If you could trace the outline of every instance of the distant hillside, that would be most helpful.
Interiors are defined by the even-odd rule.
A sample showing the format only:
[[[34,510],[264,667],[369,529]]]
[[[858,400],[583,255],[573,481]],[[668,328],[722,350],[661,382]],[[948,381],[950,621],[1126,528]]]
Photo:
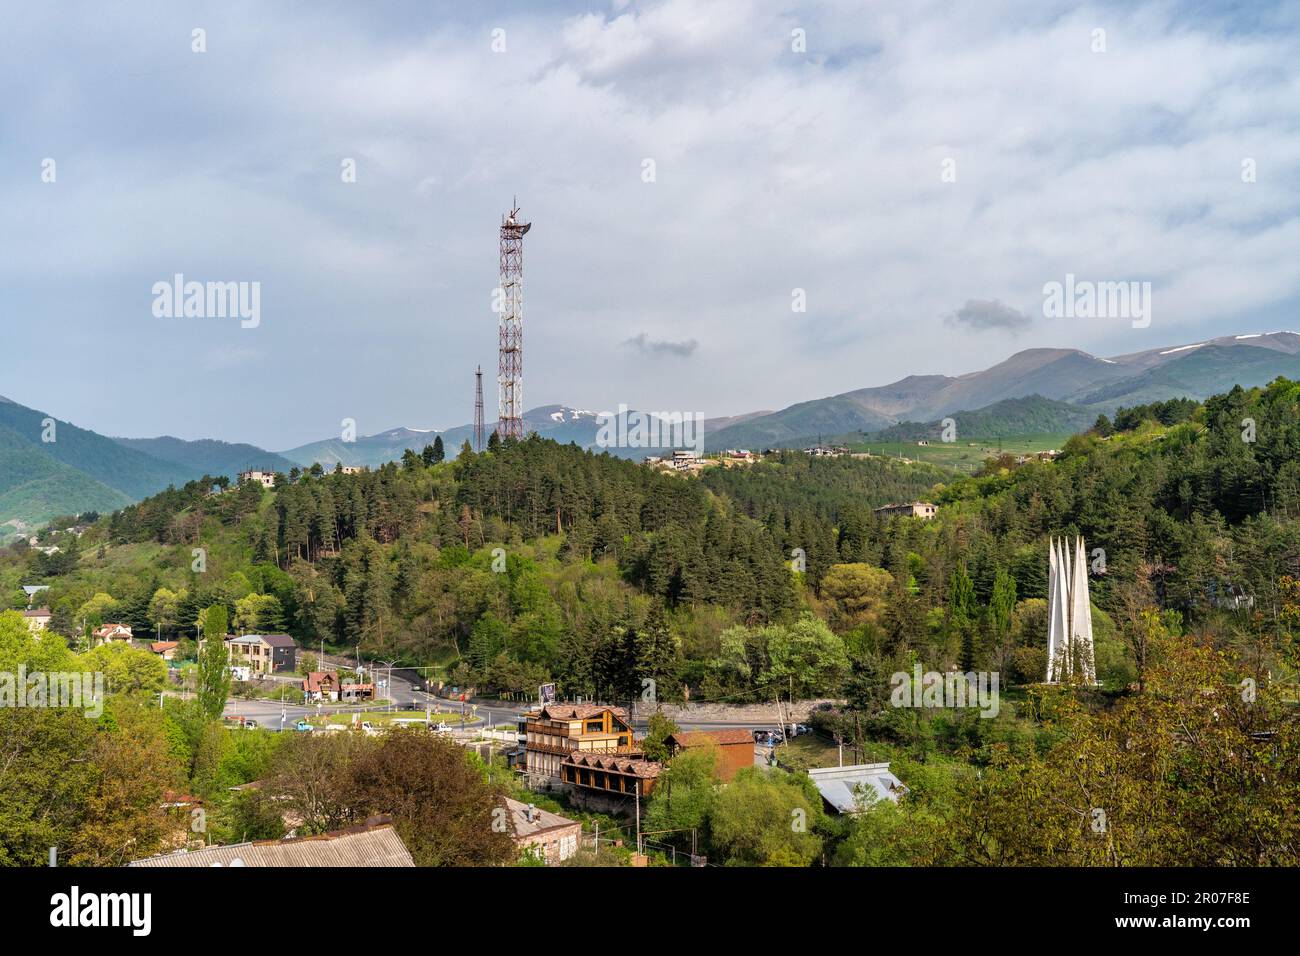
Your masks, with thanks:
[[[782,411],[707,433],[704,441],[707,449],[790,447],[816,441],[818,436],[829,437],[854,431],[873,430],[889,425],[893,420],[864,406],[852,393],[796,404]]]
[[[248,444],[231,444],[213,440],[185,441],[171,437],[143,439],[109,438],[60,420],[55,422],[52,442],[43,441],[48,414],[0,397],[0,526],[5,526],[0,536],[21,524],[38,525],[56,515],[92,511],[109,512],[173,486],[178,487],[205,474],[233,476],[249,467],[287,470],[293,462]]]
[[[56,515],[89,511],[109,511],[128,504],[132,499],[120,491],[105,485],[50,456],[11,428],[0,426],[0,540],[18,530],[20,522],[26,526],[37,525]]]
[[[188,441],[169,436],[153,438],[113,438],[117,443],[148,455],[156,459],[176,465],[195,478],[204,475],[236,477],[240,472],[252,469],[286,471],[293,467],[294,462],[273,452],[269,452],[249,444],[235,444],[209,439]]]
[[[188,473],[178,466],[126,447],[106,437],[63,421],[55,421],[54,441],[43,442],[44,420],[52,417],[43,412],[22,406],[10,401],[0,402],[0,424],[9,428],[22,440],[53,458],[133,498],[140,498],[189,479]]]
[[[1211,395],[1227,392],[1235,385],[1250,387],[1266,384],[1279,376],[1295,379],[1300,377],[1300,356],[1262,347],[1237,345],[1233,347],[1210,343],[1188,351],[1159,366],[1079,396],[1079,402],[1109,409],[1122,405],[1129,406],[1180,397],[1203,399]]]
[[[355,442],[344,442],[337,438],[307,444],[281,452],[282,456],[303,467],[318,462],[328,469],[337,464],[377,467],[387,462],[399,460],[406,449],[419,451],[441,434],[447,458],[454,458],[465,441],[473,439],[472,425],[459,425],[441,432],[400,427],[373,435],[358,437]],[[546,405],[529,410],[524,415],[524,431],[563,444],[573,443],[580,448],[608,452],[614,456],[635,460],[664,451],[664,447],[597,447],[597,439],[602,427],[601,412],[577,409],[562,405]],[[769,412],[756,412],[735,416],[704,420],[703,431],[706,438],[720,429]],[[496,419],[485,422],[485,439],[496,426]],[[611,414],[617,414],[617,409],[610,409]]]
[[[941,375],[912,375],[888,385],[870,387],[800,403],[712,433],[707,439],[708,447],[791,447],[817,438],[855,432],[877,432],[904,421],[925,422],[955,415],[958,410],[984,409],[1002,401],[1036,395],[1051,400],[1089,406],[1096,413],[1112,411],[1115,407],[1182,397],[1203,398],[1238,385],[1249,387],[1266,384],[1279,375],[1294,377],[1300,373],[1300,334],[1285,331],[1226,336],[1206,341],[1102,359],[1076,349],[1035,348],[1022,351],[989,368],[954,377]]]
[[[1033,395],[1025,398],[1007,399],[976,410],[955,412],[950,416],[955,421],[958,437],[962,439],[1022,435],[1065,434],[1086,430],[1094,424],[1098,415],[1097,410]],[[928,422],[905,422],[866,436],[869,441],[885,442],[940,438],[943,430],[942,419]]]
[[[437,433],[400,427],[369,436],[358,436],[354,442],[344,442],[340,437],[311,443],[281,452],[279,456],[304,468],[318,462],[329,471],[336,465],[377,467],[385,463],[400,459],[404,450],[409,448],[418,451],[433,441]]]

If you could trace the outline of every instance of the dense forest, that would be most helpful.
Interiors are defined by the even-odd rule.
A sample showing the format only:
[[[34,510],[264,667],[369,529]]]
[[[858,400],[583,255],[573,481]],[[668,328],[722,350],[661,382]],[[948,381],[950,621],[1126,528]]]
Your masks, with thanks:
[[[840,701],[815,712],[814,725],[864,759],[890,760],[910,789],[907,800],[849,823],[825,818],[798,779],[784,790],[757,778],[719,798],[698,760],[675,764],[648,812],[656,822],[689,824],[734,862],[1295,862],[1297,825],[1278,810],[1298,798],[1295,687],[1300,590],[1300,385],[1280,379],[1267,387],[1121,410],[1070,441],[1055,461],[992,459],[972,477],[880,458],[814,458],[791,452],[686,478],[532,437],[447,461],[433,448],[359,475],[313,469],[283,475],[274,490],[203,479],[97,519],[77,538],[56,521],[32,550],[24,541],[0,554],[0,587],[20,606],[22,584],[46,584],[53,629],[79,651],[93,625],[120,619],[144,632],[190,640],[200,617],[238,631],[288,630],[306,644],[436,666],[444,677],[486,693],[531,697],[538,683],[553,678],[564,695],[631,701],[651,678],[661,699],[734,702],[826,696]],[[1099,687],[1044,688],[1048,536],[1081,534],[1087,539]],[[890,676],[916,667],[1000,674],[1004,701],[993,720],[974,712],[890,707]],[[747,847],[744,820],[757,805],[809,807],[817,823],[805,840]],[[1088,841],[1085,805],[1039,811],[1030,796],[1046,787],[1095,792],[1105,782],[1115,827],[1101,844]],[[881,518],[875,507],[924,497],[939,505],[936,519]],[[194,784],[204,740],[201,721],[172,742]],[[1195,814],[1203,801],[1224,801],[1225,772],[1241,816],[1221,824]],[[119,683],[138,690],[161,680],[143,662],[120,660]],[[1082,754],[1098,779],[1073,777]]]
[[[108,616],[161,635],[192,636],[199,611],[220,602],[237,630],[287,630],[302,640],[416,663],[459,667],[457,678],[489,692],[518,693],[554,677],[569,694],[614,694],[627,668],[658,681],[666,697],[745,699],[784,672],[768,644],[801,646],[800,662],[828,679],[805,681],[807,694],[838,692],[853,654],[936,667],[990,667],[1026,682],[1042,671],[1047,536],[1083,534],[1090,550],[1102,677],[1113,687],[1135,680],[1140,661],[1126,630],[1149,607],[1243,645],[1283,644],[1282,582],[1299,572],[1300,467],[1295,385],[1281,380],[1268,388],[1125,409],[1072,440],[1055,462],[991,460],[973,477],[881,458],[814,458],[795,452],[775,453],[748,467],[717,467],[692,480],[532,437],[447,461],[426,452],[360,475],[309,469],[283,477],[274,491],[204,478],[114,513],[52,555],[13,548],[0,561],[0,583],[20,605],[19,583],[44,583],[61,632],[80,634]],[[922,497],[939,503],[937,520],[881,519],[873,508]]]

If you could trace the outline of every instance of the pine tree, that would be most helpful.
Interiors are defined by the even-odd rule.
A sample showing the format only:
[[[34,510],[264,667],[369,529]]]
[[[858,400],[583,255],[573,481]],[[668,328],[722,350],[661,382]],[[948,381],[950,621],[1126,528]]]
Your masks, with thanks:
[[[642,627],[635,635],[636,671],[643,696],[648,686],[643,682],[648,679],[654,681],[655,695],[656,701],[675,694],[676,689],[678,648],[665,619],[663,608],[657,601],[652,606]]]

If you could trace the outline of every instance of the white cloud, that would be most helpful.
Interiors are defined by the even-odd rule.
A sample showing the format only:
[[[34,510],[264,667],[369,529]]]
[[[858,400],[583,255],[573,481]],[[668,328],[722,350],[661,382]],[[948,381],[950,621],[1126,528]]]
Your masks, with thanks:
[[[130,390],[105,397],[85,376],[61,383],[58,412],[108,432],[205,434],[283,447],[332,433],[341,413],[383,426],[471,420],[473,366],[495,362],[496,222],[514,194],[535,225],[526,242],[526,393],[530,404],[696,408],[731,414],[932,371],[964,372],[1031,345],[1077,346],[1102,355],[1255,330],[1254,316],[1295,305],[1300,287],[1298,200],[1290,186],[1300,171],[1296,19],[1283,6],[1233,14],[1160,2],[1133,6],[1009,0],[956,7],[936,2],[770,4],[740,0],[572,3],[479,15],[462,5],[407,4],[383,13],[347,6],[295,11],[236,3],[207,10],[209,54],[188,52],[191,14],[166,4],[84,8],[98,23],[94,39],[65,31],[72,12],[27,14],[8,24],[10,55],[0,62],[6,156],[0,203],[18,226],[0,239],[7,345],[25,353],[62,339],[85,369],[116,360],[180,397],[146,405]],[[1036,322],[1018,336],[943,326],[955,303],[994,299],[1018,313],[1038,315],[1044,281],[1079,278],[1152,280],[1157,304],[1152,328]],[[246,332],[149,323],[149,284],[174,273],[263,283],[263,324]],[[645,328],[665,343],[701,342],[692,375],[667,376],[623,345]],[[225,366],[228,384],[256,369],[255,387],[225,389],[221,404],[185,391],[200,353],[254,359]],[[5,393],[40,406],[49,382],[20,363]],[[58,158],[58,184],[39,183],[39,161]],[[490,52],[491,27],[508,30],[508,53]],[[357,183],[339,181],[341,158],[357,159]],[[1107,53],[1090,52],[1091,29],[1107,29]],[[794,287],[807,290],[808,313],[791,314]],[[807,31],[807,53],[789,49],[794,26]],[[1241,182],[1242,158],[1257,161],[1258,182]],[[656,160],[656,182],[641,181],[643,159]],[[955,161],[956,182],[941,180],[945,160]]]

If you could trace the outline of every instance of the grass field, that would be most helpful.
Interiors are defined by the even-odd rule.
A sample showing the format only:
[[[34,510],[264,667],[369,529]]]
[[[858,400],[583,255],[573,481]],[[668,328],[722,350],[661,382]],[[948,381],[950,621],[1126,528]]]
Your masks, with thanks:
[[[359,721],[386,726],[400,720],[424,720],[425,711],[396,710],[391,712],[387,711],[367,711],[359,713]],[[346,711],[307,718],[310,723],[317,726],[324,726],[330,724],[352,724],[356,712]],[[459,727],[461,718],[460,711],[453,712],[434,712],[430,717],[435,724],[441,721],[453,727]],[[465,719],[466,727],[479,722],[480,718],[467,715]]]
[[[1015,455],[1030,454],[1052,449],[1060,450],[1072,435],[1064,433],[1058,434],[1023,435],[999,438],[978,437],[968,438],[951,443],[932,441],[927,445],[919,445],[914,441],[900,441],[880,443],[864,442],[849,445],[850,452],[856,453],[864,452],[896,459],[900,457],[968,472],[976,471],[986,459],[1002,453]]]
[[[782,765],[798,770],[839,766],[839,751],[837,745],[817,734],[805,734],[793,738],[787,742],[778,746],[775,751],[777,759]]]

